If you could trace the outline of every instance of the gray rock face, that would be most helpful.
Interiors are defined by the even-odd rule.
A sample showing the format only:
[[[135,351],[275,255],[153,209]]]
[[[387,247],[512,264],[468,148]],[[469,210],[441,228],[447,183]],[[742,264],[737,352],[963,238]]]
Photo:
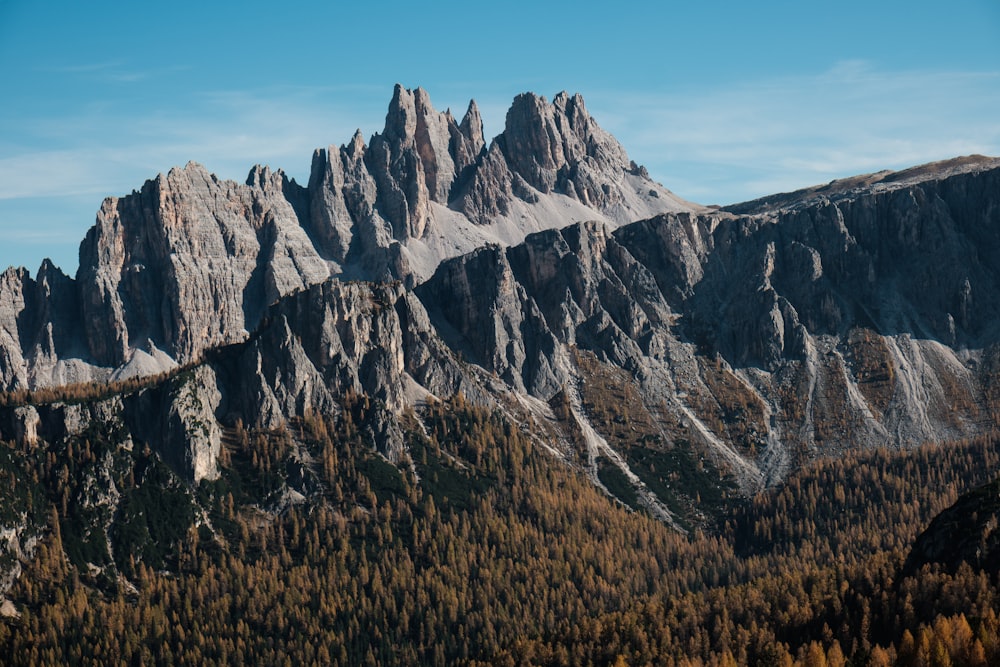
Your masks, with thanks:
[[[203,350],[244,338],[255,323],[251,317],[276,298],[328,277],[329,271],[304,232],[294,210],[282,192],[285,175],[255,168],[246,186],[218,180],[198,165],[191,164],[147,183],[142,191],[119,200],[107,199],[81,248],[81,263],[77,279],[82,296],[83,328],[93,360],[102,365],[117,366],[127,361],[134,342],[150,340],[180,362],[195,359]]]
[[[81,377],[73,363],[63,361],[81,354],[84,347],[77,334],[80,318],[80,312],[73,281],[46,259],[34,280],[25,270],[10,268],[0,276],[0,388],[25,389],[32,386],[66,384],[88,379],[85,372]]]
[[[263,166],[253,169],[244,185],[218,180],[194,163],[159,177],[128,197],[107,200],[81,247],[81,267],[74,281],[46,263],[36,278],[13,268],[0,275],[0,381],[5,389],[144,375],[192,362],[191,371],[122,398],[120,409],[135,438],[152,443],[193,481],[215,477],[222,430],[238,421],[271,429],[310,410],[334,414],[345,392],[366,396],[373,404],[362,427],[371,444],[394,461],[405,451],[398,415],[423,400],[461,392],[469,399],[551,422],[565,453],[582,446],[578,459],[598,481],[598,457],[619,466],[630,481],[623,431],[611,434],[632,410],[641,420],[643,443],[688,442],[748,491],[781,479],[799,461],[845,448],[885,443],[905,446],[980,433],[992,423],[996,351],[1000,338],[1000,161],[975,159],[859,179],[715,212],[689,210],[669,196],[639,197],[656,188],[589,116],[580,97],[520,95],[511,108],[504,133],[485,148],[478,110],[472,103],[461,123],[434,110],[425,91],[397,88],[381,135],[316,152],[306,189]],[[39,406],[35,412],[0,411],[0,437],[40,438],[84,428],[90,414],[81,408]],[[619,394],[633,403],[600,424],[601,402]],[[622,225],[639,211],[661,214]]]
[[[222,396],[215,412],[230,423],[238,419],[248,424],[269,428],[280,426],[290,416],[303,415],[309,409],[325,415],[337,412],[340,397],[349,392],[369,397],[374,404],[371,421],[364,426],[370,430],[370,443],[395,461],[403,451],[402,432],[394,421],[404,407],[427,396],[449,397],[462,387],[472,395],[486,396],[471,374],[461,369],[450,350],[438,339],[420,302],[399,283],[375,284],[328,281],[281,300],[268,311],[259,330],[250,341],[229,349],[210,363]]]
[[[14,409],[14,436],[17,440],[33,444],[37,443],[38,439],[38,430],[40,423],[40,418],[36,409],[32,406],[25,406]]]
[[[353,230],[357,217],[365,221],[370,217],[373,204],[375,187],[373,183],[366,189],[363,183],[356,184],[361,199],[349,211],[344,193],[345,179],[345,163],[350,161],[347,147],[339,150],[332,146],[327,149],[318,149],[314,152],[308,189],[313,195],[310,201],[309,230],[319,252],[324,256],[341,264],[345,262],[353,237]],[[364,143],[359,133],[351,144],[355,152],[363,155]],[[370,191],[370,198],[364,195]]]
[[[621,223],[639,219],[658,212],[649,208],[651,202],[662,199],[662,205],[652,205],[660,211],[694,210],[700,207],[687,205],[659,185],[650,182],[646,171],[630,161],[623,147],[609,134],[602,130],[587,111],[582,96],[560,92],[550,104],[544,97],[526,93],[518,96],[507,114],[505,131],[495,139],[452,205],[474,220],[485,220],[510,213],[514,197],[530,204],[537,202],[540,196],[555,194],[566,196],[604,214],[612,221]],[[650,185],[644,190],[635,186],[641,182]]]
[[[559,391],[560,385],[566,378],[552,366],[556,343],[536,304],[517,281],[503,248],[491,246],[462,257],[444,262],[432,280],[417,288],[417,295],[434,309],[438,328],[453,347],[463,352],[469,359],[498,376],[516,390],[547,399]]]
[[[720,222],[712,241],[715,251],[694,300],[698,320],[719,332],[718,346],[736,361],[771,366],[781,358],[783,348],[773,334],[752,327],[743,333],[710,324],[722,312],[729,323],[745,323],[772,303],[795,317],[810,333],[842,337],[853,326],[871,327],[889,336],[906,333],[961,349],[980,348],[997,340],[998,326],[996,293],[1000,272],[996,259],[1000,243],[995,213],[1000,196],[1000,164],[992,167],[911,183],[903,179],[864,194],[816,199],[792,208]],[[752,351],[740,342],[751,335],[770,341],[770,351]],[[746,279],[741,285],[723,274],[734,272]],[[791,356],[801,355],[803,349],[792,346]],[[749,353],[744,359],[736,348]]]
[[[199,365],[194,372],[175,388],[169,405],[166,423],[165,443],[160,447],[169,452],[184,452],[182,469],[188,472],[196,484],[204,479],[214,480],[219,477],[218,460],[220,456],[222,432],[215,416],[221,397],[218,386],[218,379],[209,365]]]
[[[10,267],[0,277],[0,381],[3,387],[11,389],[28,388],[27,366],[23,357],[21,338],[26,334],[19,322],[26,308],[24,292],[30,278],[26,270]]]
[[[390,460],[405,461],[408,407],[456,394],[514,416],[547,446],[601,484],[601,473],[614,464],[653,514],[671,523],[676,518],[642,479],[654,473],[645,459],[689,447],[710,469],[732,477],[745,494],[779,481],[804,461],[858,447],[905,446],[984,433],[995,422],[1000,334],[997,329],[999,166],[970,168],[832,199],[823,198],[756,213],[666,214],[623,227],[592,221],[530,234],[517,246],[490,245],[440,263],[432,277],[412,289],[401,281],[374,283],[332,279],[290,290],[260,312],[256,326],[240,341],[211,351],[198,366],[109,402],[0,409],[0,439],[47,440],[84,429],[94,419],[120,418],[135,441],[149,444],[194,483],[217,475],[221,441],[237,422],[271,430],[312,411],[336,416],[347,394],[363,396],[366,406],[358,427],[363,439]],[[7,271],[4,331],[26,331],[23,314],[55,277],[32,282],[25,272]],[[245,187],[283,197],[292,211],[309,211],[290,184],[258,169]],[[938,271],[939,282],[921,282],[933,257],[954,264]],[[258,279],[279,294],[281,282],[264,271]],[[357,144],[340,155],[360,158],[363,146]],[[265,265],[281,265],[269,249]],[[270,239],[262,247],[291,247]]]
[[[418,146],[417,131],[418,124],[415,94],[397,85],[387,116],[384,134],[372,136],[370,149],[366,154],[366,162],[378,185],[378,206],[393,228],[393,237],[398,240],[422,237],[430,215],[429,202],[431,198],[427,183],[428,171],[436,186],[438,168],[433,159],[438,156],[434,149],[433,139],[442,139],[439,135],[432,138],[428,131],[428,124],[438,130],[441,120],[422,118],[422,131]],[[444,162],[440,167],[442,179],[446,177],[447,167]],[[428,157],[428,165],[424,164],[423,156]]]
[[[585,215],[624,223],[648,213],[692,207],[674,197],[639,195],[661,187],[646,178],[627,174],[629,164],[623,149],[588,116],[581,98],[558,95],[553,106],[534,96],[516,100],[505,133],[486,150],[479,108],[472,101],[460,123],[448,112],[435,111],[425,90],[396,87],[382,133],[374,135],[367,146],[359,131],[348,145],[316,150],[307,188],[266,167],[254,167],[244,184],[220,180],[195,163],[159,176],[128,196],[106,199],[80,248],[80,268],[74,281],[46,262],[34,280],[24,270],[9,270],[0,279],[0,389],[49,386],[161,371],[198,359],[205,350],[244,340],[266,308],[280,298],[335,276],[420,283],[445,258],[497,240],[516,244],[531,230],[561,227]],[[581,205],[571,210],[545,201],[545,197],[569,197]],[[527,99],[536,101],[533,114],[523,109]],[[545,149],[533,163],[528,151]],[[539,138],[556,131],[550,146]],[[500,146],[511,146],[509,159]]]
[[[509,215],[512,211],[514,177],[509,168],[499,144],[494,141],[460,190],[453,204],[455,208],[463,213],[476,224],[484,225],[496,217]]]
[[[615,139],[601,129],[588,114],[581,95],[570,96],[563,91],[549,104],[544,98],[529,94],[518,95],[508,113],[505,131],[498,139],[515,172],[519,174],[533,187],[543,193],[558,191],[601,209],[614,201],[621,195],[597,176],[601,173],[624,174],[632,168],[625,151]]]
[[[515,389],[548,401],[565,387],[593,382],[582,365],[569,363],[576,351],[585,351],[607,366],[625,369],[634,379],[646,408],[683,429],[662,435],[693,440],[749,485],[780,478],[794,461],[843,448],[889,443],[908,446],[931,440],[964,437],[981,432],[989,400],[980,368],[1000,340],[997,312],[1000,269],[997,239],[1000,164],[881,189],[750,216],[670,214],[611,230],[593,223],[530,235],[520,246],[487,249],[443,263],[432,279],[416,289],[445,340]],[[734,415],[748,427],[733,430],[719,415]]]
[[[421,87],[412,92],[397,85],[389,108],[383,133],[373,136],[370,149],[366,155],[366,163],[377,184],[378,206],[384,218],[391,223],[394,238],[400,241],[422,237],[433,216],[429,202],[448,205],[456,180],[466,169],[473,167],[483,148],[482,123],[477,107],[473,101],[460,125],[449,112],[437,112],[432,106],[428,94]]]

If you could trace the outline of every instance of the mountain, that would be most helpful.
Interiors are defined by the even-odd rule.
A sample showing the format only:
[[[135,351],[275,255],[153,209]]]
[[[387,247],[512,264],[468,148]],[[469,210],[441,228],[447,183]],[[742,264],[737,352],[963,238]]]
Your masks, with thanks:
[[[372,445],[395,462],[405,452],[400,419],[407,409],[459,393],[545,427],[553,450],[607,490],[611,485],[659,517],[681,526],[707,519],[696,498],[671,488],[661,459],[682,444],[710,463],[709,486],[755,492],[817,456],[875,446],[905,447],[981,434],[996,422],[997,400],[1000,161],[974,156],[893,173],[883,172],[714,211],[681,202],[629,162],[623,148],[592,121],[580,97],[519,95],[508,113],[505,131],[486,148],[474,102],[461,122],[433,110],[425,91],[396,88],[383,134],[316,153],[308,189],[266,168],[254,168],[245,186],[217,180],[195,164],[159,177],[128,197],[107,200],[81,247],[81,267],[74,281],[45,262],[36,278],[11,268],[0,283],[3,340],[0,375],[8,389],[48,389],[80,380],[137,381],[188,367],[195,391],[213,397],[192,415],[167,400],[127,400],[123,409],[140,434],[195,481],[215,478],[223,433],[237,422],[269,429],[309,411],[331,412],[346,390],[374,398],[380,408]],[[42,411],[27,405],[3,416],[4,434],[64,434],[58,403]],[[210,425],[207,437],[184,438],[185,430],[144,427],[176,420]]]
[[[207,349],[247,339],[266,307],[281,297],[333,277],[358,280],[401,280],[410,286],[428,277],[441,260],[489,243],[518,243],[530,232],[596,218],[614,226],[661,212],[697,209],[654,182],[588,114],[581,97],[561,93],[551,102],[529,93],[518,97],[509,111],[505,130],[486,147],[478,109],[473,101],[461,122],[432,108],[427,92],[396,87],[383,131],[365,142],[359,133],[345,146],[316,150],[308,186],[303,188],[281,172],[255,166],[244,185],[219,179],[193,163],[153,179],[127,197],[106,199],[80,248],[80,265],[74,280],[45,262],[34,279],[24,269],[9,269],[0,278],[0,389],[34,388],[147,375],[197,360]]]
[[[346,572],[370,572],[366,559],[388,558],[364,585],[394,579],[394,569],[475,552],[479,568],[542,559],[543,569],[516,572],[515,587],[575,566],[589,606],[609,589],[656,597],[641,613],[657,616],[662,600],[705,593],[696,570],[722,588],[794,563],[808,579],[806,561],[858,536],[852,517],[864,515],[866,541],[873,525],[893,520],[868,500],[879,496],[906,521],[872,547],[880,573],[892,571],[889,552],[917,535],[907,489],[933,478],[936,487],[919,491],[936,504],[945,492],[937,459],[965,483],[978,483],[995,460],[991,446],[960,451],[993,438],[1000,401],[1000,160],[978,156],[862,176],[715,210],[683,201],[652,180],[589,115],[580,96],[517,96],[501,133],[487,145],[474,101],[460,122],[434,110],[425,91],[396,87],[382,134],[317,151],[306,188],[267,167],[254,167],[245,184],[219,180],[194,163],[153,179],[127,197],[106,199],[81,246],[78,274],[72,279],[46,260],[35,276],[13,267],[0,276],[0,476],[0,587],[34,610],[46,608],[45,586],[80,575],[93,595],[142,600],[161,569],[186,581],[243,567],[293,571],[293,561],[329,573],[327,545],[336,545]],[[552,544],[591,554],[611,535],[626,564],[628,586],[586,555],[561,558]],[[845,608],[891,588],[841,568],[838,605]],[[820,622],[767,635],[755,650],[766,663],[764,644],[831,636]],[[427,618],[428,629],[404,632],[408,650],[423,651],[440,627]],[[574,643],[570,631],[553,620],[535,641]],[[662,555],[687,569],[683,586],[664,577]],[[695,552],[729,560],[706,569],[685,560]],[[521,647],[523,662],[569,662]],[[720,639],[700,652],[719,656],[727,644]],[[482,622],[475,636],[499,651]],[[635,638],[634,617],[613,616]],[[434,588],[434,601],[448,600],[454,588]],[[406,626],[379,617],[384,633]],[[932,452],[921,444],[964,442]],[[508,600],[494,591],[479,591],[481,599]]]

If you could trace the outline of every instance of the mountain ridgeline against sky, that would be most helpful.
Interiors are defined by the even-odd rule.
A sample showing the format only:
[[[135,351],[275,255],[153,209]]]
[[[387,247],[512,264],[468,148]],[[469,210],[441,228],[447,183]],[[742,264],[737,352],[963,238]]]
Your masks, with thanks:
[[[19,268],[6,271],[0,281],[0,388],[27,388],[142,374],[195,360],[206,349],[246,339],[266,307],[281,297],[332,277],[373,280],[402,280],[409,286],[428,278],[440,261],[489,243],[518,244],[530,232],[596,218],[614,226],[659,213],[695,209],[649,179],[644,170],[630,162],[621,146],[588,115],[581,97],[560,94],[551,102],[531,94],[520,95],[509,110],[505,132],[486,145],[477,107],[473,101],[461,122],[434,110],[425,91],[396,87],[383,130],[366,144],[359,133],[345,146],[316,150],[307,188],[266,167],[254,167],[244,185],[220,180],[193,163],[147,182],[137,193],[105,201],[81,246],[79,270],[74,281],[45,262],[35,278]]]
[[[681,205],[629,164],[623,151],[586,116],[580,98],[520,96],[509,112],[506,132],[484,150],[474,105],[461,123],[429,109],[425,93],[396,90],[384,134],[339,150],[317,151],[312,185],[306,191],[265,169],[254,169],[246,186],[218,181],[196,166],[174,171],[122,200],[108,199],[82,246],[80,271],[75,282],[45,263],[36,278],[12,269],[3,276],[0,375],[7,390],[52,388],[71,380],[132,380],[196,363],[192,392],[208,396],[193,413],[169,395],[131,396],[122,407],[134,425],[174,421],[176,428],[151,428],[147,438],[195,480],[217,477],[222,433],[238,421],[271,429],[310,410],[330,411],[347,391],[375,398],[371,443],[395,462],[406,452],[400,416],[410,407],[458,393],[533,420],[557,453],[606,487],[613,476],[656,516],[675,522],[649,456],[684,442],[745,493],[779,481],[800,464],[822,454],[884,444],[902,446],[974,436],[991,429],[1000,408],[998,328],[1000,169],[996,160],[975,158],[851,180],[779,198],[775,208],[759,202],[723,211],[676,210],[624,224],[625,212]],[[70,408],[58,405],[9,413],[4,431],[60,437]],[[476,201],[503,208],[502,217],[470,219],[460,212],[472,190],[485,194]],[[346,274],[386,279],[381,283],[344,281]],[[434,243],[459,239],[450,249]]]
[[[487,144],[475,102],[460,120],[434,110],[425,91],[396,88],[382,133],[316,151],[306,188],[267,167],[254,167],[245,184],[219,180],[195,163],[159,176],[128,196],[106,199],[83,243],[75,279],[45,261],[35,276],[14,267],[0,275],[0,482],[0,546],[0,642],[26,664],[82,661],[85,651],[149,662],[177,655],[276,662],[282,655],[338,664],[452,662],[573,664],[564,651],[660,664],[665,656],[700,655],[705,664],[765,664],[849,653],[862,665],[880,654],[922,665],[911,631],[943,614],[976,613],[980,645],[936,623],[933,630],[966,665],[1000,658],[1000,619],[987,601],[994,585],[971,573],[997,554],[995,485],[958,499],[958,493],[990,480],[1000,452],[1000,159],[975,156],[856,177],[719,209],[685,202],[654,182],[589,115],[580,96],[517,96],[502,133]],[[132,608],[186,618],[163,632],[206,626],[201,605],[170,609],[170,600],[203,600],[212,618],[246,618],[194,641],[160,642],[137,620],[114,647],[90,626],[87,603],[124,619]],[[281,590],[322,597],[272,615],[272,592]],[[81,634],[70,642],[48,629],[59,626]],[[958,501],[919,537],[930,517]]]
[[[81,246],[81,266],[74,281],[46,261],[36,277],[12,268],[0,277],[0,387],[12,391],[144,378],[195,364],[191,381],[212,397],[191,414],[169,396],[126,399],[125,413],[211,425],[201,437],[186,437],[190,429],[151,429],[149,436],[196,480],[216,477],[222,432],[237,420],[270,428],[310,410],[333,410],[346,390],[378,399],[372,444],[395,461],[406,450],[398,418],[407,408],[460,392],[481,404],[498,406],[542,424],[559,455],[578,464],[602,487],[612,475],[638,494],[638,502],[666,520],[675,520],[642,456],[685,442],[745,492],[779,481],[794,467],[822,453],[885,444],[900,446],[972,436],[990,429],[999,410],[1000,162],[977,157],[852,179],[713,212],[679,200],[649,178],[587,113],[581,98],[560,93],[551,103],[530,93],[514,99],[503,133],[486,146],[475,102],[460,121],[432,109],[426,92],[396,87],[383,134],[316,151],[307,189],[266,168],[254,167],[244,185],[219,180],[194,163],[156,178],[126,198],[106,200]],[[61,434],[67,408],[58,405],[8,414],[4,432]],[[637,437],[649,447],[632,452]]]

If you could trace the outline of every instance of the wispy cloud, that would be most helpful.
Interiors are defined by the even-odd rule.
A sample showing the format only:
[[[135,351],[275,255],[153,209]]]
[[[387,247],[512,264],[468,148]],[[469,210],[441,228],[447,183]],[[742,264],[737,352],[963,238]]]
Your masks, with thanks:
[[[859,172],[901,167],[971,152],[1000,154],[1000,72],[884,72],[862,61],[846,61],[818,75],[748,81],[733,87],[696,87],[683,91],[585,91],[590,109],[602,126],[617,136],[635,160],[646,165],[654,177],[684,197],[708,203],[725,203],[818,183]],[[92,196],[92,202],[80,218],[88,225],[103,196],[125,194],[156,174],[194,159],[222,177],[242,180],[254,164],[265,163],[307,180],[311,153],[316,147],[347,142],[357,127],[367,136],[381,130],[389,93],[382,85],[344,88],[296,87],[215,91],[143,111],[105,99],[71,117],[36,118],[26,129],[34,138],[20,146],[0,145],[0,201],[32,197]],[[502,130],[509,99],[479,98],[489,137]],[[454,90],[454,101],[431,90],[437,107],[451,106],[456,115],[463,113],[467,99]],[[82,72],[121,72],[118,62],[75,66]]]
[[[862,61],[847,61],[813,77],[788,77],[750,82],[724,89],[710,88],[673,93],[623,94],[591,104],[591,110],[654,175],[685,196],[704,201],[732,201],[823,182],[837,177],[886,168],[897,168],[972,152],[1000,154],[1000,72],[881,71]]]
[[[346,143],[359,126],[369,135],[385,112],[385,90],[380,90],[379,101],[366,104],[357,90],[341,95],[326,89],[287,88],[279,90],[214,92],[193,97],[183,108],[165,106],[137,113],[127,106],[104,102],[80,111],[75,117],[37,118],[28,125],[36,146],[51,146],[43,149],[7,144],[0,151],[0,199],[87,194],[98,196],[119,194],[140,186],[144,180],[190,160],[201,162],[222,177],[241,180],[255,163],[266,163],[284,169],[300,179],[307,178],[312,149],[331,143]]]
[[[76,63],[57,65],[36,65],[34,70],[43,76],[54,75],[62,75],[67,78],[97,84],[132,84],[151,81],[190,70],[190,66],[184,65],[151,68],[145,67],[137,67],[124,60],[105,60],[107,61]]]
[[[98,72],[104,72],[117,69],[123,66],[123,61],[119,60],[112,60],[110,61],[83,63],[77,63],[62,65],[40,65],[35,67],[36,71],[43,73],[84,74]]]

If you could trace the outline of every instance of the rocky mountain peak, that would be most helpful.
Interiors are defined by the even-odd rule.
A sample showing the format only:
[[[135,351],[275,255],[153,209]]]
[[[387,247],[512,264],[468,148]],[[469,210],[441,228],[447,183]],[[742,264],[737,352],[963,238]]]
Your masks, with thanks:
[[[626,174],[637,171],[619,143],[596,124],[587,111],[582,96],[560,92],[550,104],[543,97],[528,93],[517,96],[508,112],[504,133],[498,139],[512,167],[530,186],[544,193],[553,192],[564,194],[596,208],[605,209],[624,202],[632,193],[622,184]]]
[[[578,133],[582,131],[585,136],[591,129],[586,127],[593,120],[587,111],[583,97],[578,92],[571,96],[565,91],[560,91],[553,100],[553,106],[566,116],[569,121],[570,127],[574,128]]]
[[[483,128],[483,123],[478,106],[475,100],[471,100],[459,126],[461,133],[469,142],[470,147],[474,156],[478,156],[482,151],[485,146],[485,142]]]
[[[465,170],[473,166],[483,149],[482,124],[476,105],[472,102],[460,126],[449,111],[439,112],[434,109],[428,93],[422,88],[410,90],[397,85],[387,114],[384,132],[372,138],[367,164],[378,186],[378,207],[382,216],[391,224],[393,237],[401,241],[423,237],[432,218],[431,201],[448,206],[456,183]]]
[[[416,104],[417,92],[406,88],[397,83],[394,88],[393,96],[388,107],[383,135],[388,139],[399,141],[413,140],[416,129]],[[430,103],[425,94],[421,94],[424,110],[425,114]],[[424,92],[419,87],[416,91]]]
[[[280,169],[272,171],[270,167],[266,165],[255,165],[250,171],[245,182],[248,186],[260,189],[265,191],[272,190],[279,192],[283,191],[290,181],[284,171]]]
[[[349,143],[342,148],[342,151],[351,158],[358,159],[362,158],[366,147],[365,139],[360,128],[358,128]]]
[[[548,104],[545,98],[531,93],[525,93],[517,96],[507,114],[505,128],[500,141],[505,154],[516,170],[538,189],[544,192],[550,191],[555,185],[554,171],[565,163],[561,133],[555,122],[556,108]]]
[[[508,129],[487,149],[479,107],[471,100],[460,124],[449,111],[436,111],[426,90],[395,86],[383,130],[366,142],[359,129],[347,144],[315,150],[308,186],[302,187],[280,170],[258,164],[242,183],[219,179],[195,161],[160,174],[129,195],[105,199],[80,248],[80,265],[74,280],[44,265],[36,282],[26,274],[9,274],[0,287],[0,302],[8,304],[0,387],[35,386],[108,378],[112,373],[147,373],[197,359],[206,350],[246,339],[268,305],[288,294],[329,278],[399,279],[410,285],[429,279],[440,262],[489,243],[516,244],[531,232],[564,226],[580,219],[597,219],[616,225],[667,211],[696,209],[648,179],[629,172],[624,150],[591,119],[580,96],[558,95],[552,105],[531,93],[517,98],[508,119]]]

